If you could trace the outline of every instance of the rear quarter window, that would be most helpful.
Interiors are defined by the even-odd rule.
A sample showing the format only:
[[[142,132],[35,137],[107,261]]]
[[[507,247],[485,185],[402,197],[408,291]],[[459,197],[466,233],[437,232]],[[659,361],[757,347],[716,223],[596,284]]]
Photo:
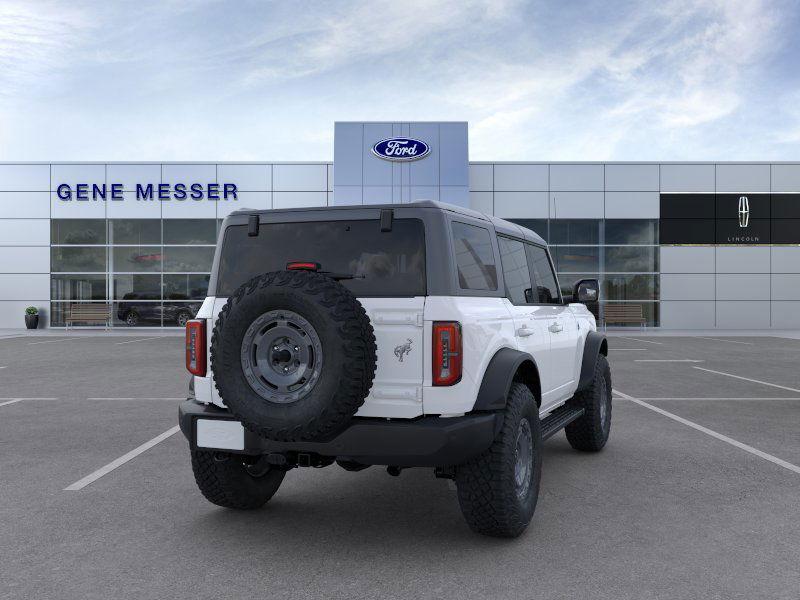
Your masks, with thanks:
[[[231,225],[225,231],[219,265],[216,296],[229,296],[242,284],[254,277],[267,272],[285,270],[288,262],[303,261],[320,263],[322,271],[356,276],[339,281],[359,297],[399,297],[422,296],[426,294],[425,241],[424,225],[420,219],[395,219],[390,232],[381,232],[379,220],[345,220],[285,223],[262,223],[259,228],[259,236],[249,237],[247,225]]]
[[[489,230],[482,227],[456,222],[451,224],[459,284],[461,289],[490,291],[497,290],[497,271],[491,237]]]

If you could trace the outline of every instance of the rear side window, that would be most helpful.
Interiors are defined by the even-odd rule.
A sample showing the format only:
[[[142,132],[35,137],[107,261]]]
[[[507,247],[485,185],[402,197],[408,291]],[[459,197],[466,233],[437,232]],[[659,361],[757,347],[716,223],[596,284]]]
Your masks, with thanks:
[[[531,288],[532,288],[530,272],[528,266],[524,244],[520,241],[498,236],[501,260],[507,296],[512,303],[516,305],[527,304],[530,300]]]
[[[424,296],[426,291],[424,224],[419,219],[395,219],[390,232],[381,232],[379,220],[354,220],[260,224],[259,236],[249,237],[247,225],[230,226],[226,229],[220,259],[217,281],[216,296],[229,296],[243,283],[256,276],[267,272],[285,270],[288,262],[303,261],[320,263],[322,271],[353,275],[358,278],[340,280],[342,284],[359,297],[395,297]]]
[[[534,302],[544,304],[560,304],[560,297],[555,275],[552,268],[547,252],[544,248],[525,243],[526,250],[528,257],[528,261],[535,287]]]
[[[490,232],[486,228],[460,223],[452,222],[452,230],[459,282],[460,288],[468,290],[497,290],[497,274]]]

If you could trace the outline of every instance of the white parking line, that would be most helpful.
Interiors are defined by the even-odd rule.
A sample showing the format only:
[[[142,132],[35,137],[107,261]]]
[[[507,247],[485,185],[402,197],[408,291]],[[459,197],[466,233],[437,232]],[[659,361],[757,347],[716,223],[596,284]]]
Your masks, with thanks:
[[[663,345],[663,342],[657,342],[643,339],[630,337],[622,336],[615,336],[624,339],[632,340],[636,341],[658,345]]]
[[[692,336],[700,339],[711,340],[716,341],[735,344],[748,345],[753,345],[753,342],[745,342],[720,338],[707,337],[699,336]]]
[[[704,360],[690,359],[635,359],[634,362],[657,362],[680,363],[698,363],[705,362]]]
[[[156,337],[151,337],[138,339],[116,343],[116,345],[128,344],[133,343],[150,340],[158,339],[162,336],[158,336]]]
[[[795,465],[743,443],[674,414],[660,408],[628,395],[615,388],[613,391],[621,397],[660,414],[712,437],[780,466],[797,474],[800,474],[800,466]]]
[[[52,340],[39,341],[35,342],[29,342],[29,345],[45,344],[50,343],[55,343],[67,341],[72,341],[86,339],[91,339],[92,336],[82,336],[78,337],[74,337],[64,338]]]
[[[1,369],[9,368],[7,366],[0,366],[0,370]]]
[[[17,397],[15,398],[0,398],[0,406],[8,405],[23,401],[42,400],[47,401],[51,401],[58,400],[58,398],[52,397]]]
[[[663,400],[670,401],[800,401],[800,397],[650,397],[648,398],[638,398],[639,400],[650,401],[659,401]]]
[[[146,400],[169,401],[179,401],[186,400],[186,397],[91,397],[86,400],[113,401],[127,401]]]
[[[611,351],[645,351],[648,349],[642,348],[612,348],[614,347],[608,349]]]
[[[700,367],[692,367],[695,369],[716,374],[760,384],[776,388],[800,393],[800,389],[793,388],[755,379],[753,379],[737,375],[718,371]]]
[[[136,448],[74,483],[65,488],[64,491],[77,491],[82,489],[100,478],[116,469],[161,442],[167,439],[179,431],[179,427],[175,426]]]

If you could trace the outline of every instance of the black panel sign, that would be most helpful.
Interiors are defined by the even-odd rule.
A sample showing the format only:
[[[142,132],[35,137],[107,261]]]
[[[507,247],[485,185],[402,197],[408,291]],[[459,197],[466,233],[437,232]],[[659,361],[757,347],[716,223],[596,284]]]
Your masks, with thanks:
[[[743,194],[661,194],[660,199],[661,218],[660,223],[660,244],[740,244],[747,245],[770,244],[800,244],[800,194]]]
[[[772,219],[795,219],[800,218],[800,194],[772,194]]]
[[[716,218],[715,201],[715,194],[662,194],[660,197],[660,213],[661,219],[701,219],[708,218],[712,219]]]
[[[752,219],[743,227],[742,222],[737,219],[717,219],[716,224],[716,243],[721,244],[769,244],[771,241],[771,236],[770,219]]]

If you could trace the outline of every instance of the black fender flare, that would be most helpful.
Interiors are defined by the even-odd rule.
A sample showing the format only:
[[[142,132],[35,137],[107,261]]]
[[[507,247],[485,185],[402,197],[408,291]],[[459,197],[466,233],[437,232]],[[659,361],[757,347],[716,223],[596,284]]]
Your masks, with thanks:
[[[591,385],[598,355],[608,356],[608,345],[606,336],[595,331],[590,331],[587,336],[584,346],[581,369],[578,386],[576,391],[580,391],[587,388]]]
[[[484,411],[499,410],[505,407],[509,391],[515,376],[520,369],[533,369],[537,383],[540,382],[537,364],[530,354],[509,348],[502,348],[494,354],[487,367],[482,380],[474,407],[475,411]],[[541,401],[541,394],[540,389],[533,389],[533,382],[526,382],[536,397],[537,403]]]

